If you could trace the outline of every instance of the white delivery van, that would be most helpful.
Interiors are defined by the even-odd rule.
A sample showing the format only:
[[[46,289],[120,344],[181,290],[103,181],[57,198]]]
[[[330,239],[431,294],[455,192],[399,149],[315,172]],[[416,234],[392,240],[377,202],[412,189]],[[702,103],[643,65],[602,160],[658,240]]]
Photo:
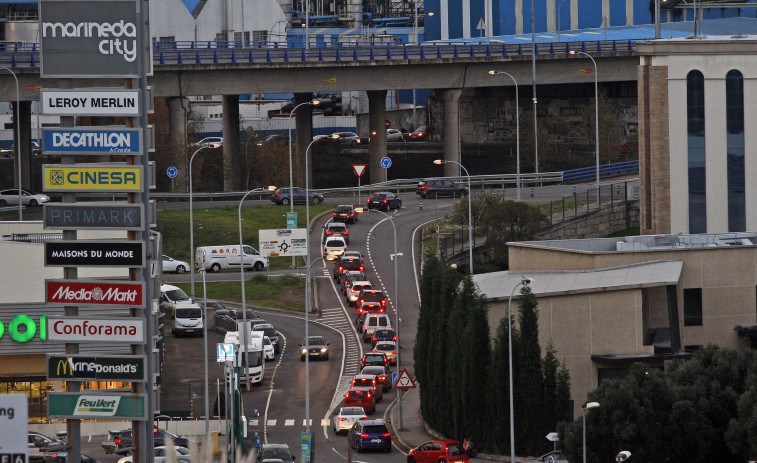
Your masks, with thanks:
[[[180,288],[172,285],[162,284],[160,288],[161,292],[159,300],[161,310],[170,322],[173,336],[186,335],[191,335],[202,336],[203,330],[202,308],[197,304]]]
[[[370,342],[371,338],[378,329],[392,329],[391,321],[388,315],[383,313],[368,313],[363,323],[362,328],[363,341],[366,343]]]
[[[238,245],[209,246],[197,247],[195,260],[197,269],[203,268],[207,271],[214,272],[218,272],[223,269],[235,268],[238,269],[243,261],[245,269],[252,269],[260,271],[268,266],[268,259],[261,256],[257,250],[251,246],[245,245],[242,246],[243,253],[240,259],[240,246]]]
[[[242,339],[240,331],[228,331],[224,338],[224,343],[230,343],[238,345],[241,356],[240,365],[241,363],[240,375],[241,381],[244,381],[245,373],[245,367],[249,376],[251,384],[261,384],[264,378],[265,368],[264,341],[263,337],[264,333],[260,331],[248,331],[247,348],[241,346]],[[230,381],[230,371],[227,371],[226,381]],[[242,322],[239,322],[237,328],[241,328]]]

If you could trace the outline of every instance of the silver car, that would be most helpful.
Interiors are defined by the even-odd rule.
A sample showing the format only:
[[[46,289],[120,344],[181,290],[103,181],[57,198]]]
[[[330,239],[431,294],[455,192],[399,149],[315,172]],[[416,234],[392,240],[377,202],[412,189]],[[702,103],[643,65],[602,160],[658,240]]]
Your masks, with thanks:
[[[397,129],[387,129],[386,132],[386,141],[389,142],[400,141],[404,141],[404,137],[401,131]]]
[[[189,269],[189,264],[183,261],[177,260],[170,257],[166,255],[162,255],[162,270],[164,273],[169,272],[173,272],[178,274],[182,274]]]
[[[348,432],[357,421],[367,420],[367,415],[362,407],[341,407],[338,413],[333,417],[333,429],[336,435],[342,432]]]
[[[21,189],[21,200],[22,204],[31,207],[35,207],[50,201],[50,196],[43,194],[38,194],[27,190]],[[0,191],[0,207],[18,205],[19,203],[19,193],[18,189],[8,189]]]

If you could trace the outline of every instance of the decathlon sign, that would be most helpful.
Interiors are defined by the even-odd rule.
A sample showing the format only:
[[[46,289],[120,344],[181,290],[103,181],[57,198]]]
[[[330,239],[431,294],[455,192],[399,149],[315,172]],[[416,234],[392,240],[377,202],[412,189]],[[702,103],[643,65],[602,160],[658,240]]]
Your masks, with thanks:
[[[147,414],[147,406],[144,394],[113,394],[98,391],[97,393],[84,394],[77,392],[47,392],[48,412],[48,417],[53,418],[86,419],[118,418],[128,420],[144,420]]]
[[[146,378],[145,373],[145,356],[123,356],[103,355],[55,354],[47,354],[47,380],[85,381],[96,380],[112,380],[144,382]]]
[[[70,116],[114,116],[135,117],[140,115],[140,90],[124,89],[113,89],[46,89],[41,91],[42,112],[47,115]]]
[[[120,240],[77,240],[65,241],[45,241],[45,266],[92,267],[143,267],[145,263],[144,243],[140,241]]]
[[[52,316],[47,318],[47,336],[49,340],[75,343],[96,342],[137,344],[145,342],[145,336],[144,319],[138,318],[113,318],[103,319],[79,317]]]
[[[54,165],[46,164],[42,166],[43,172],[43,190],[52,192],[142,192],[143,178],[142,166],[115,164],[88,164]]]
[[[145,286],[143,282],[112,281],[84,280],[46,280],[45,285],[47,303],[66,305],[87,305],[110,306],[140,307],[144,305],[144,292]]]
[[[75,127],[77,128],[43,128],[43,152],[50,155],[67,154],[78,154],[104,155],[108,154],[141,155],[144,149],[141,136],[142,130],[134,128]]]
[[[121,1],[117,0],[99,1],[41,0],[39,4],[41,56],[41,78],[90,77],[118,77],[131,78],[138,77],[139,49],[137,45],[138,24],[137,7],[135,0]]]
[[[143,224],[144,208],[142,204],[136,204],[113,202],[84,202],[80,203],[43,203],[43,228],[48,229],[70,230],[93,229],[103,230],[107,229],[128,230],[142,230]]]

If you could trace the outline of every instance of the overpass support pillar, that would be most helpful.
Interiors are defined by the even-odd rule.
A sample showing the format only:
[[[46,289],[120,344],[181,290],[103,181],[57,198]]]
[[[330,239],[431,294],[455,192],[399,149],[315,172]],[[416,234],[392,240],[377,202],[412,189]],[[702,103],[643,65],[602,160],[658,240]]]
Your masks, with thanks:
[[[166,100],[168,108],[168,123],[169,139],[168,166],[174,166],[178,169],[179,175],[174,179],[173,186],[174,191],[181,192],[188,191],[188,164],[189,158],[186,153],[187,133],[187,116],[189,109],[189,99],[181,97],[171,97]]]
[[[239,95],[223,95],[222,105],[223,117],[223,157],[224,179],[224,191],[242,191],[242,176],[247,170],[243,168],[243,164],[240,153],[240,132],[239,128],[240,124],[239,99]]]
[[[16,140],[18,135],[14,125],[14,136],[15,146],[21,146],[21,160],[22,158],[21,170],[22,186],[25,186],[33,191],[42,191],[41,185],[32,185],[31,168],[32,153],[31,146],[31,134],[32,130],[31,123],[31,101],[20,101],[19,114],[21,119],[16,123],[20,123],[20,140]],[[18,172],[18,166],[15,165],[16,170],[13,172]],[[13,112],[15,120],[15,107]],[[13,106],[16,106],[14,101]]]
[[[443,118],[443,156],[445,160],[452,161],[461,162],[460,144],[459,105],[459,100],[463,89],[446,89],[442,90]],[[459,176],[461,170],[457,164],[448,163],[444,165],[444,176]]]
[[[371,140],[369,146],[369,160],[370,183],[383,182],[387,180],[387,169],[381,167],[381,160],[386,154],[386,102],[387,90],[367,91],[369,106],[369,128]]]
[[[312,105],[302,105],[296,112],[294,116],[295,122],[295,131],[296,151],[294,156],[292,169],[293,169],[294,184],[301,187],[305,186],[305,175],[304,170],[306,150],[313,138]],[[312,93],[295,93],[295,106],[313,100]],[[312,172],[313,168],[312,147],[311,148],[311,156],[309,164],[310,170],[308,174],[309,184],[310,189],[314,187]]]

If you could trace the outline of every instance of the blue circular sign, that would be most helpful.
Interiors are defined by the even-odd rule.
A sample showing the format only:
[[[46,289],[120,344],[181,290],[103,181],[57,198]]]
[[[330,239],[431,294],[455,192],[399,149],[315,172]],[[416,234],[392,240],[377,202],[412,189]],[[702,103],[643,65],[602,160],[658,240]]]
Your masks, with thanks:
[[[166,172],[168,177],[171,178],[175,178],[178,174],[178,169],[174,166],[170,166],[167,170]]]
[[[380,163],[382,168],[387,168],[391,167],[392,163],[391,159],[388,157],[383,157]]]

